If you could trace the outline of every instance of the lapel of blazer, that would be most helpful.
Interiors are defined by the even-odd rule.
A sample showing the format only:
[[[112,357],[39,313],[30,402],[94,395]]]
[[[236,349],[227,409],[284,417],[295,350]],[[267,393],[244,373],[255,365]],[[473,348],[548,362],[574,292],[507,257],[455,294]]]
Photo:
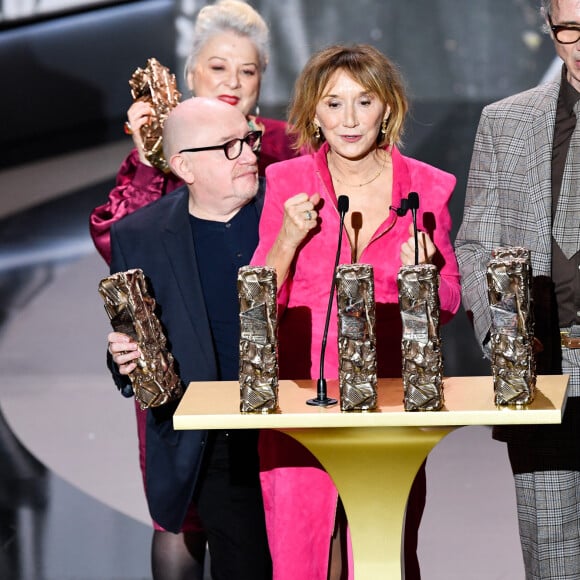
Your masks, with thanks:
[[[551,257],[551,205],[552,201],[551,184],[551,168],[554,128],[559,87],[559,83],[549,83],[544,87],[539,87],[541,92],[536,93],[535,110],[542,110],[543,114],[537,116],[532,122],[530,129],[529,139],[527,139],[527,176],[530,189],[530,200],[537,228],[536,232],[530,234],[536,236],[536,252]],[[550,263],[541,263],[542,269],[546,267],[547,271],[541,273],[549,273]]]
[[[179,198],[168,213],[162,231],[163,243],[170,266],[177,285],[177,290],[187,310],[193,331],[198,335],[200,348],[212,367],[216,364],[212,343],[211,333],[202,290],[189,218],[188,202],[189,198],[188,189],[184,187],[183,192],[179,192]]]

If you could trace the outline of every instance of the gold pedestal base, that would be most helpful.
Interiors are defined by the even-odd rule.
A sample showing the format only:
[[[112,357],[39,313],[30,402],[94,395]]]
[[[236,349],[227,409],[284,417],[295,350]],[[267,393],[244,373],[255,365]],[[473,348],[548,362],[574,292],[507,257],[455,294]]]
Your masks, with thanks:
[[[409,492],[417,471],[431,450],[443,437],[451,431],[452,427],[430,428],[408,427],[369,428],[301,429],[282,429],[288,434],[305,446],[314,454],[332,477],[340,495],[347,515],[351,535],[354,559],[355,580],[401,579],[401,546],[405,511]]]

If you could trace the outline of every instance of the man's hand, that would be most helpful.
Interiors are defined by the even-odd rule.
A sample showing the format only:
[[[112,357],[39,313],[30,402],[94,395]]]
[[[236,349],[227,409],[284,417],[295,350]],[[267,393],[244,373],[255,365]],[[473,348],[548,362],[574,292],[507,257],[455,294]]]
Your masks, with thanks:
[[[132,338],[127,335],[122,333],[113,332],[108,335],[108,350],[111,355],[113,360],[118,367],[120,374],[127,375],[133,371],[137,367],[135,360],[141,356],[137,343]]]

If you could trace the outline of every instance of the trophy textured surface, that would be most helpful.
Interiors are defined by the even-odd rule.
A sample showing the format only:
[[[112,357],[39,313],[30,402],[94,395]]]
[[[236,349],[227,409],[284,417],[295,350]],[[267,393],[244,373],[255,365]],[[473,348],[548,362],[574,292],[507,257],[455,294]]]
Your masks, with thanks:
[[[278,408],[278,369],[277,346],[277,287],[276,272],[274,268],[245,266],[238,270],[238,285],[240,328],[239,355],[240,411],[264,413],[275,412]]]
[[[136,359],[137,366],[129,375],[134,393],[142,409],[160,406],[172,400],[180,398],[183,393],[182,383],[174,368],[174,357],[166,348],[166,339],[160,322],[154,311],[156,302],[149,294],[142,270],[134,269],[114,274],[100,281],[98,290],[105,303],[105,308],[114,331],[129,334],[137,343],[142,356]]]
[[[403,329],[401,346],[402,350],[402,375],[404,391],[404,410],[409,411],[429,411],[440,410],[444,404],[443,385],[443,361],[439,329],[440,307],[438,291],[439,277],[437,267],[431,264],[420,264],[401,267],[398,274],[399,303]]]
[[[487,281],[492,323],[490,334],[491,359],[495,401],[496,405],[525,405],[532,402],[535,394],[536,376],[533,352],[533,320],[531,283],[532,277],[529,251],[524,248],[498,248],[492,252],[492,257],[487,267]]]
[[[340,405],[342,411],[358,411],[375,409],[377,405],[377,394],[376,389],[377,379],[375,317],[374,271],[371,265],[361,264],[346,264],[337,267],[336,278],[338,325],[339,374]]]
[[[170,169],[164,157],[162,143],[162,131],[164,123],[169,113],[180,102],[181,94],[177,87],[176,76],[154,58],[149,58],[144,69],[140,68],[136,69],[129,81],[132,96],[134,100],[143,100],[152,106],[154,113],[150,118],[150,122],[144,125],[140,131],[146,158],[154,166],[167,173]]]

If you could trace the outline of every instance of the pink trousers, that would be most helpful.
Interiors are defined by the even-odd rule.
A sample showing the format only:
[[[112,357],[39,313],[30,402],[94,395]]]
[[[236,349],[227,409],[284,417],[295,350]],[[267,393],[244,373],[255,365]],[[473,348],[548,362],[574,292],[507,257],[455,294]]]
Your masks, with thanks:
[[[327,580],[330,546],[335,523],[338,495],[337,490],[331,478],[312,454],[299,443],[287,435],[274,430],[265,430],[260,433],[259,450],[261,469],[261,479],[269,544],[273,563],[273,580]],[[352,547],[348,536],[348,555],[349,579],[353,579],[352,566]]]

